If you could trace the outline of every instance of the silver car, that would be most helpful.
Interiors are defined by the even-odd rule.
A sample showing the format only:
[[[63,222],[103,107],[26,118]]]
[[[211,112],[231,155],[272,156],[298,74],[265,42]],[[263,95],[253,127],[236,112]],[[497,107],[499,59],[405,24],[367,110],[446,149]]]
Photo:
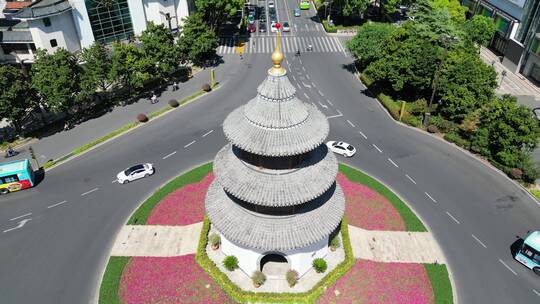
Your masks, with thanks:
[[[150,175],[154,174],[155,170],[152,164],[148,163],[144,163],[146,164],[141,164],[135,165],[126,169],[122,171],[117,174],[117,181],[122,184],[125,184],[138,179],[150,176]]]

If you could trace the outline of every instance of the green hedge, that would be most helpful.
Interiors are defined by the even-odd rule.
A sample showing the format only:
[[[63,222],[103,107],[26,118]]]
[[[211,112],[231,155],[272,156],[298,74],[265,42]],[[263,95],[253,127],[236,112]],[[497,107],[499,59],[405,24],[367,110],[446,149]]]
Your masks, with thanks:
[[[337,33],[337,27],[333,26],[329,26],[327,21],[328,20],[324,19],[322,21],[324,28],[327,33]]]
[[[449,304],[453,303],[453,298],[452,287],[447,269],[445,265],[437,264],[423,264],[428,274],[430,280],[434,295],[435,299],[435,304]]]
[[[463,138],[458,134],[454,132],[449,132],[444,135],[444,139],[450,142],[454,143],[459,146],[463,148],[468,149],[470,148],[470,142],[467,140]]]
[[[142,204],[133,214],[128,221],[127,225],[144,225],[146,222],[150,213],[157,203],[158,203],[166,196],[177,189],[187,184],[198,182],[202,180],[206,175],[212,171],[212,162],[197,167],[182,175],[175,178],[163,186],[155,192],[147,199]]]
[[[230,280],[215,264],[206,254],[206,248],[208,240],[208,233],[210,226],[209,220],[205,218],[196,256],[196,260],[201,267],[208,273],[233,300],[242,303],[304,303],[312,303],[324,293],[325,289],[331,286],[352,267],[355,262],[353,255],[348,232],[348,222],[346,218],[342,220],[340,228],[343,240],[343,246],[345,253],[345,260],[329,273],[310,290],[303,293],[272,293],[244,291],[234,284]]]
[[[411,210],[401,199],[384,185],[361,171],[343,164],[339,164],[339,170],[350,180],[354,182],[363,184],[376,191],[389,200],[401,216],[406,226],[407,231],[414,231],[423,232],[428,231],[415,214]]]
[[[99,297],[99,304],[120,304],[120,298],[118,294],[121,276],[125,267],[129,261],[131,257],[110,257],[100,286]]]

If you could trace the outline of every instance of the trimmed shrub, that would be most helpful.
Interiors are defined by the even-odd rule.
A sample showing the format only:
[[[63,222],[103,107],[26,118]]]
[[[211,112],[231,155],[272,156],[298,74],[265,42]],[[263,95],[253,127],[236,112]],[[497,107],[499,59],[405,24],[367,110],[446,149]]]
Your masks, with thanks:
[[[168,101],[169,106],[170,106],[174,108],[178,107],[179,105],[178,101],[173,99],[172,99]]]
[[[252,276],[251,278],[254,286],[257,288],[261,286],[265,283],[266,279],[266,275],[263,272],[259,271],[255,271]]]
[[[432,125],[436,126],[440,131],[444,133],[451,132],[455,131],[457,129],[457,125],[454,123],[445,119],[440,116],[436,115],[430,116],[429,123]]]
[[[402,117],[402,122],[414,127],[420,127],[422,124],[422,122],[420,118],[415,116],[413,116],[407,113],[407,114]]]
[[[207,83],[206,83],[202,85],[201,90],[205,92],[210,92],[211,90],[211,86]]]
[[[314,259],[312,265],[317,273],[322,273],[326,271],[327,269],[327,264],[325,260],[321,258]]]
[[[361,81],[366,87],[370,87],[373,83],[374,82],[367,74],[363,73],[359,75],[359,77]]]
[[[238,268],[238,259],[234,256],[226,256],[223,261],[223,264],[225,268],[229,271],[233,271]]]
[[[330,242],[330,248],[333,252],[334,251],[341,246],[341,241],[338,235],[336,235]]]
[[[219,247],[221,243],[221,240],[219,235],[215,233],[212,233],[209,237],[209,242],[213,250],[217,250]]]
[[[521,179],[523,175],[523,171],[521,169],[517,168],[512,168],[509,173],[509,176],[513,179],[518,180],[516,179]]]
[[[290,269],[292,270],[288,270],[286,274],[286,279],[290,287],[292,287],[296,285],[298,281],[299,277],[298,271]]]
[[[452,142],[461,147],[469,149],[470,143],[465,139],[464,139],[458,134],[454,132],[449,132],[444,135],[444,139],[450,142]]]
[[[400,109],[401,109],[400,105],[396,102],[389,96],[386,95],[382,93],[381,93],[377,95],[377,98],[383,105],[388,111],[394,119],[398,120],[400,116]]]
[[[437,127],[438,126],[433,125],[429,125],[427,128],[427,132],[432,133],[438,133],[439,131]]]
[[[148,117],[144,114],[143,113],[139,113],[137,116],[137,120],[142,123],[144,123],[148,121]]]

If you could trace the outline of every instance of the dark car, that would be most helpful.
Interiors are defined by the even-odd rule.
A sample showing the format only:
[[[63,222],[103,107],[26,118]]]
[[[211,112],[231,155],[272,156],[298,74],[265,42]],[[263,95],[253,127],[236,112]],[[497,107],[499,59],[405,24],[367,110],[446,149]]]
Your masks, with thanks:
[[[266,23],[264,22],[259,22],[259,32],[263,33],[266,32]]]
[[[253,22],[253,24],[249,24],[247,28],[248,32],[252,33],[257,31],[256,26]]]

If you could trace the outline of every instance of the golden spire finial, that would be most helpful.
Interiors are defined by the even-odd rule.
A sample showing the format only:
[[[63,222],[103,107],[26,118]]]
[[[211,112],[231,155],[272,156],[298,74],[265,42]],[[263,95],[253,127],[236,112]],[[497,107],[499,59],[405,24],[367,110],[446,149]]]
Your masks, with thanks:
[[[279,24],[277,25],[278,30],[276,34],[276,47],[271,57],[273,63],[273,67],[271,68],[269,72],[273,75],[281,75],[285,74],[285,70],[281,65],[282,62],[284,58],[284,54],[281,51],[280,47],[280,43]]]

